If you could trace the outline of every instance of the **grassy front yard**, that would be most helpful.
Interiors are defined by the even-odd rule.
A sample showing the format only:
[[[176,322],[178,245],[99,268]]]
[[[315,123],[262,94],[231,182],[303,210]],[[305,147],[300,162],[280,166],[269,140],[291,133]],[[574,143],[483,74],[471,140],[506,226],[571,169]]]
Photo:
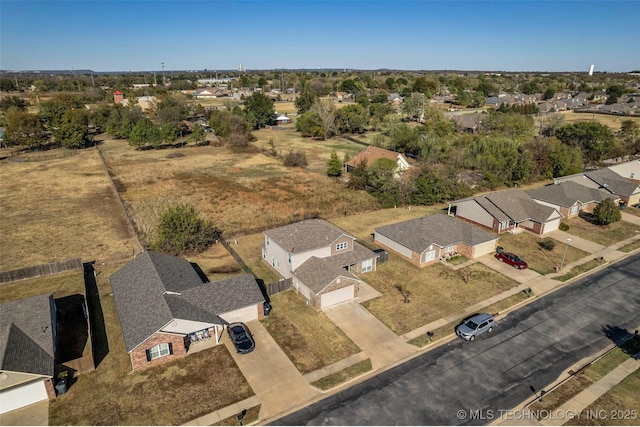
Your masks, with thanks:
[[[567,249],[566,253],[565,264],[571,263],[589,255],[588,253],[579,249],[570,246],[566,248],[566,243],[557,241],[553,250],[546,250],[540,247],[540,243],[545,239],[526,232],[515,234],[507,233],[500,235],[499,245],[503,247],[506,252],[514,252],[527,262],[530,269],[543,275],[555,272],[555,268],[561,264],[565,249]]]
[[[404,260],[394,253],[390,253],[388,262],[378,266],[377,271],[363,276],[365,281],[383,294],[381,297],[362,303],[367,309],[398,335],[401,335],[442,317],[460,310],[513,287],[518,286],[516,282],[478,263],[468,266],[468,283],[452,269],[440,263],[420,269]],[[403,297],[396,288],[399,283],[409,291],[409,303],[405,303]]]
[[[569,233],[588,240],[595,242],[604,246],[609,246],[633,236],[640,232],[640,227],[634,224],[624,221],[620,221],[604,226],[600,226],[592,223],[582,218],[574,218],[562,221],[570,226]]]
[[[98,288],[107,341],[101,344],[109,349],[94,371],[79,376],[72,384],[68,391],[49,404],[49,425],[178,425],[249,397],[254,393],[225,346],[219,346],[189,355],[176,361],[142,371],[133,373],[125,347],[108,279],[120,266],[97,270]]]
[[[301,373],[305,374],[332,364],[352,355],[359,353],[360,349],[322,312],[317,312],[305,304],[303,300],[291,290],[274,295],[270,298],[274,309],[264,321],[264,325],[270,334]]]

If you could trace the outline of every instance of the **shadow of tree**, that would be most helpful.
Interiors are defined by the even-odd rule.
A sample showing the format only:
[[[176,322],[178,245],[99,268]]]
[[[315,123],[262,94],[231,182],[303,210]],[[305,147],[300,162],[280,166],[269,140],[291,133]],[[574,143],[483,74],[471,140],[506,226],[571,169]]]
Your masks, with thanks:
[[[623,328],[606,324],[602,328],[603,333],[617,346],[622,349],[624,353],[632,357],[640,353],[640,338],[638,330],[631,332],[624,328]]]

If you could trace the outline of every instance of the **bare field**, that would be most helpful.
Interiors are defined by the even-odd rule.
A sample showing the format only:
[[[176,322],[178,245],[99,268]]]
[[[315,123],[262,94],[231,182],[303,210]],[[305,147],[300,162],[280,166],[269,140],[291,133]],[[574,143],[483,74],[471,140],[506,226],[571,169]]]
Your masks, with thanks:
[[[622,121],[627,120],[632,120],[639,124],[640,124],[640,117],[610,115],[604,114],[582,113],[577,113],[570,111],[560,113],[564,119],[565,123],[585,122],[594,121],[609,126],[612,130],[616,132],[620,130]]]
[[[313,168],[325,170],[322,152],[329,156],[331,149],[325,145],[314,145],[306,152],[310,161],[310,168],[285,168],[281,161],[258,152],[252,153],[233,153],[223,147],[189,147],[166,150],[135,151],[126,141],[109,139],[100,147],[114,180],[143,240],[152,241],[159,214],[167,207],[180,202],[188,202],[194,204],[199,212],[210,219],[228,236],[253,230],[260,230],[315,216],[330,218],[376,209],[377,201],[367,193],[347,190],[343,184],[313,171]],[[264,138],[259,137],[258,145],[264,142]]]
[[[2,239],[2,249],[0,253],[0,270],[8,270],[77,257],[102,262],[130,257],[135,252],[139,252],[135,237],[130,234],[125,218],[96,151],[89,148],[74,156],[52,160],[29,162],[13,162],[5,160],[0,163],[0,192],[1,208],[0,235]]]

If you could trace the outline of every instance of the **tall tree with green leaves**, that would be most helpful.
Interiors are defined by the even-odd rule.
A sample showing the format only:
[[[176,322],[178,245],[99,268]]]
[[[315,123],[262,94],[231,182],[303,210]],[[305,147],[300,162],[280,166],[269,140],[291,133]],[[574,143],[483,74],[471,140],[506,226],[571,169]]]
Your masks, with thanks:
[[[244,111],[248,119],[250,117],[254,120],[248,120],[254,122],[254,128],[259,129],[264,127],[273,123],[275,114],[274,102],[264,94],[256,92],[250,96],[245,98],[244,102]]]
[[[54,137],[58,143],[65,147],[74,149],[83,148],[88,140],[88,112],[84,109],[67,109],[62,115],[60,124],[53,131]]]
[[[599,225],[607,225],[621,220],[621,213],[619,208],[616,204],[611,198],[607,198],[599,204],[593,209],[593,214],[597,221]]]
[[[26,146],[32,148],[36,148],[42,146],[48,139],[45,133],[43,125],[36,115],[11,107],[6,115],[7,123],[4,138],[4,144],[8,146]]]
[[[343,165],[338,156],[336,151],[332,150],[330,158],[327,163],[327,176],[332,177],[341,177],[343,170]]]
[[[129,144],[138,148],[139,149],[149,146],[155,147],[163,140],[159,129],[147,118],[143,118],[137,122],[130,134],[129,140]]]

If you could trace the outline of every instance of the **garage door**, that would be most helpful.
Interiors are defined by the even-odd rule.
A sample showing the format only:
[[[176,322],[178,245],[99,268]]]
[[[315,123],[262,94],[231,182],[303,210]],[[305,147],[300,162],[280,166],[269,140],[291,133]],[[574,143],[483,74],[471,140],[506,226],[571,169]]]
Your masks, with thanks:
[[[545,234],[558,229],[559,228],[560,220],[561,219],[558,219],[553,221],[545,223],[544,226],[543,234]]]
[[[321,308],[323,309],[330,306],[346,301],[353,300],[354,296],[354,285],[352,285],[347,287],[336,290],[321,295]]]
[[[246,322],[258,319],[258,309],[256,305],[252,305],[247,307],[219,315],[219,317],[229,323],[238,322]]]
[[[474,246],[474,258],[477,258],[484,255],[490,254],[494,252],[496,247],[496,241],[490,241]]]
[[[5,413],[44,400],[48,399],[44,381],[37,381],[29,384],[16,387],[6,391],[0,392],[0,413]]]

